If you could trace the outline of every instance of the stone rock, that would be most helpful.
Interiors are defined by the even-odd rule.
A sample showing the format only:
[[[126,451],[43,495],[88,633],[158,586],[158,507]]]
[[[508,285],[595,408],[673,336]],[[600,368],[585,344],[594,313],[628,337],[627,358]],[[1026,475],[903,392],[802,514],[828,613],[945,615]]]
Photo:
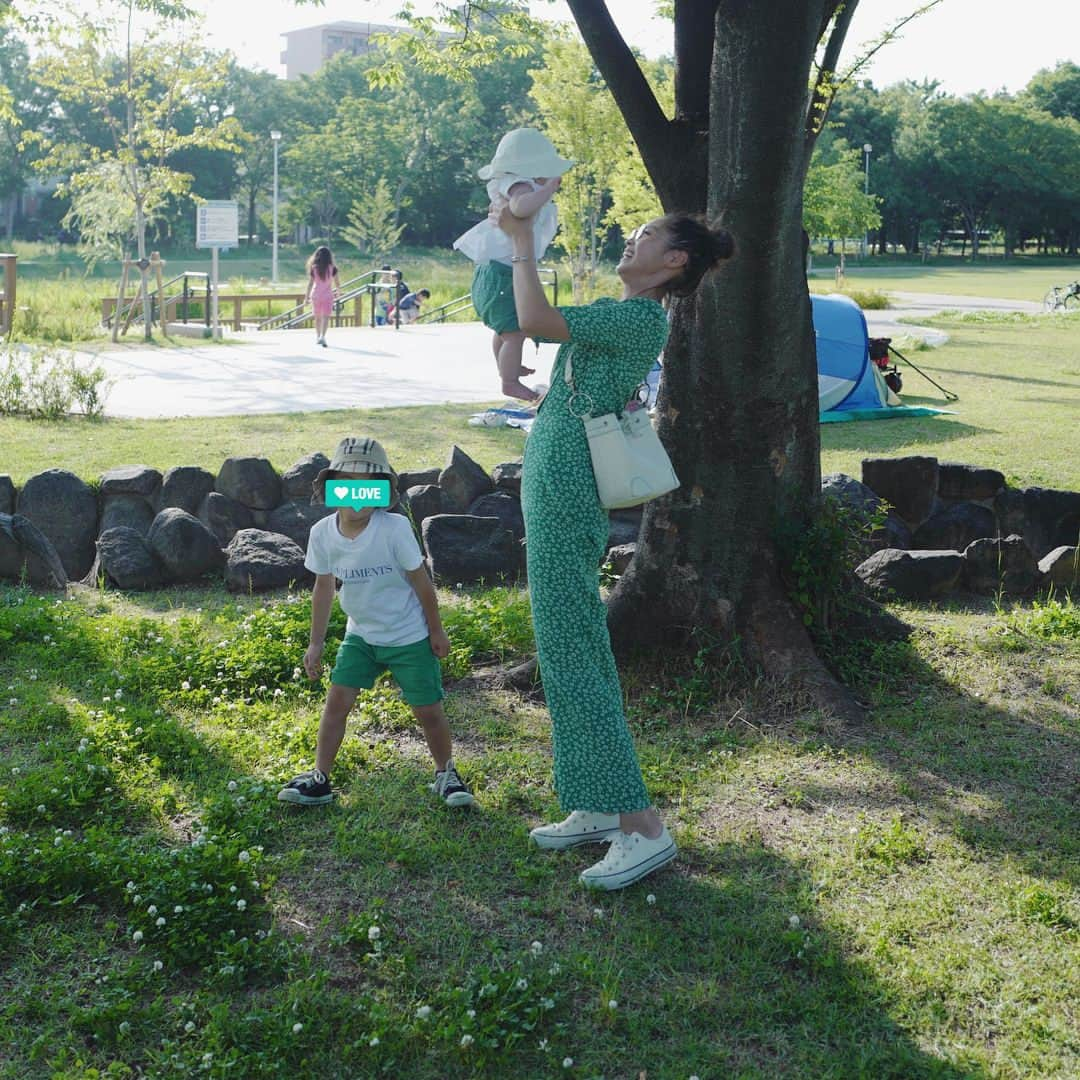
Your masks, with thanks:
[[[155,515],[151,505],[142,496],[127,494],[118,494],[106,499],[99,526],[99,533],[103,533],[111,529],[121,527],[133,529],[143,536],[147,534]]]
[[[207,494],[214,490],[215,476],[207,470],[196,466],[179,466],[170,469],[165,473],[160,492],[158,510],[176,506],[191,514],[197,514],[199,508]]]
[[[523,467],[521,460],[514,462],[502,463],[496,466],[492,474],[493,482],[496,490],[507,491],[520,498]]]
[[[467,515],[439,514],[426,518],[422,530],[429,571],[438,582],[453,583],[493,582],[497,580],[516,577],[521,568],[522,549],[509,530],[505,529],[497,518],[484,518]]]
[[[862,463],[862,482],[882,499],[889,503],[909,526],[915,528],[928,518],[934,506],[938,485],[938,461],[935,457],[907,456],[899,458],[865,458]]]
[[[869,540],[868,548],[872,551],[888,549],[910,550],[913,546],[913,533],[895,511],[890,509],[882,526],[872,531]]]
[[[931,516],[913,533],[913,547],[925,550],[950,550],[963,551],[977,539],[995,537],[996,519],[993,511],[975,502],[941,503]]]
[[[998,470],[951,462],[940,462],[938,469],[938,496],[942,499],[957,501],[981,501],[994,499],[1005,487],[1005,476]]]
[[[493,491],[493,483],[487,473],[461,449],[455,445],[452,449],[447,465],[439,474],[438,482],[443,491],[444,507],[448,512],[464,514],[468,507],[478,498]]]
[[[224,555],[214,536],[203,522],[180,508],[171,507],[161,511],[155,516],[146,540],[162,568],[164,576],[170,581],[189,581],[197,579],[211,570],[221,567],[224,562]]]
[[[118,588],[134,590],[154,588],[162,583],[162,574],[144,533],[134,528],[120,525],[104,530],[98,538],[97,547],[101,570]]]
[[[281,476],[282,498],[295,501],[309,502],[313,494],[313,483],[321,470],[329,467],[330,461],[324,453],[316,452],[304,457],[289,467]]]
[[[997,523],[997,530],[995,535],[1026,535],[1026,518],[1023,491],[1006,487],[994,500],[993,507]]]
[[[957,551],[904,551],[893,549],[885,549],[872,555],[857,567],[855,573],[874,593],[908,599],[928,599],[946,594],[956,586],[964,566],[963,556]]]
[[[635,542],[611,547],[607,553],[607,559],[612,565],[612,572],[620,576],[625,573],[634,556],[636,548]]]
[[[313,581],[313,575],[304,566],[304,550],[286,535],[257,529],[245,529],[238,532],[226,549],[227,564],[225,573],[226,585],[230,591],[243,592],[285,587],[291,584],[308,585]]]
[[[1036,557],[1040,558],[1059,546],[1074,546],[1080,542],[1080,493],[1036,487],[1030,487],[1023,490],[1025,520],[1024,537]]]
[[[64,587],[67,583],[66,570],[63,581],[58,581],[48,565],[51,560],[39,556],[24,544],[9,536],[5,529],[0,529],[0,578],[18,582],[27,581],[35,585],[50,587]],[[52,550],[52,557],[59,561],[59,557],[48,538],[38,530],[36,538],[46,550]],[[64,570],[61,563],[57,570]]]
[[[844,473],[834,473],[823,476],[821,483],[821,496],[834,500],[846,508],[858,514],[865,520],[878,510],[881,505],[881,500],[869,487],[858,480]]]
[[[239,530],[254,527],[255,523],[252,511],[242,504],[231,498],[216,491],[207,494],[199,508],[197,517],[209,530],[220,547],[225,548]]]
[[[13,514],[16,501],[16,493],[15,488],[10,476],[6,474],[0,474],[0,513],[9,514]]]
[[[1080,548],[1073,546],[1060,546],[1052,551],[1039,561],[1038,566],[1043,578],[1043,584],[1071,592],[1080,589]]]
[[[261,457],[230,457],[225,460],[217,477],[215,490],[251,509],[271,510],[281,502],[281,479],[269,461]]]
[[[18,495],[17,512],[28,518],[52,542],[70,580],[79,580],[87,573],[94,560],[98,516],[97,499],[94,491],[73,473],[60,469],[51,469],[31,477]]]
[[[116,467],[108,470],[101,476],[100,493],[105,497],[122,494],[139,495],[152,500],[162,483],[162,475],[159,470],[143,465],[129,465]]]
[[[422,530],[423,523],[427,518],[444,512],[443,490],[436,484],[422,484],[412,486],[406,490],[405,494],[411,510],[413,520],[416,527]]]
[[[507,492],[497,492],[479,497],[469,508],[469,515],[484,517],[497,517],[502,523],[504,528],[510,530],[517,541],[524,539],[525,528],[520,499]]]
[[[1040,582],[1039,566],[1023,538],[1017,534],[1005,538],[991,537],[974,540],[964,551],[963,584],[972,592],[993,594],[999,591],[1012,595],[1030,595]]]
[[[438,484],[442,469],[435,467],[423,470],[411,472],[403,472],[398,475],[399,482],[398,486],[399,492],[404,493],[412,487]]]
[[[265,515],[265,528],[268,532],[284,535],[306,551],[311,527],[324,517],[334,513],[334,509],[322,503],[313,503],[301,501],[285,502]]]

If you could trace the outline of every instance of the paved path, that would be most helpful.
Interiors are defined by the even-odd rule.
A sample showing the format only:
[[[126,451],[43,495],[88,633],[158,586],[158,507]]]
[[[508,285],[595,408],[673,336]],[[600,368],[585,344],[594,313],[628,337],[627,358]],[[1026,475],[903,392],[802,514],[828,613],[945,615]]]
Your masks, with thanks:
[[[102,365],[116,381],[106,406],[112,416],[153,418],[187,416],[211,416],[451,403],[487,404],[501,399],[488,330],[478,323],[448,324],[330,330],[328,348],[316,346],[311,330],[249,332],[233,336],[228,344],[201,343],[173,348],[126,346],[82,356]],[[892,337],[917,334],[937,345],[948,338],[938,330],[898,322],[898,318],[923,319],[943,309],[1025,311],[1041,311],[1038,303],[943,295],[891,292],[899,308],[865,312],[871,337]],[[525,382],[547,381],[556,347],[526,345],[526,362],[538,371]]]

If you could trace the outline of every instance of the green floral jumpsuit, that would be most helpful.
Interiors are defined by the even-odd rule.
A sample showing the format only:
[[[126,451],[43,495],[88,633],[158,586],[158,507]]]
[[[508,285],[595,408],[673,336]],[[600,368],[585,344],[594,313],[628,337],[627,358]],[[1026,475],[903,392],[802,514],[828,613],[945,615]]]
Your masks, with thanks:
[[[569,328],[570,339],[560,347],[550,378],[551,386],[527,439],[523,464],[522,501],[526,528],[528,581],[540,670],[553,729],[555,787],[562,809],[609,813],[640,811],[650,805],[623,710],[623,699],[606,624],[606,610],[599,593],[599,565],[605,552],[609,528],[607,511],[600,505],[582,420],[568,412],[569,389],[563,376],[567,356],[572,354],[574,387],[581,396],[573,405],[581,413],[591,396],[593,416],[621,410],[654,363],[664,345],[669,330],[665,310],[655,300],[638,298],[621,301],[601,300],[584,307],[559,308]]]

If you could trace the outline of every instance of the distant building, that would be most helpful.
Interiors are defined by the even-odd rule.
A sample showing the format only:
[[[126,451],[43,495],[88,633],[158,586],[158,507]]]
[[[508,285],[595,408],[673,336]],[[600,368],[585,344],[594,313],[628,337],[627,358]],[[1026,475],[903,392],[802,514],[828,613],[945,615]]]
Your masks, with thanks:
[[[403,33],[403,27],[366,22],[352,22],[342,21],[295,30],[282,35],[287,41],[280,57],[281,63],[286,67],[286,79],[295,79],[301,76],[314,74],[331,56],[344,51],[354,55],[362,55],[374,49],[371,39],[372,35]]]

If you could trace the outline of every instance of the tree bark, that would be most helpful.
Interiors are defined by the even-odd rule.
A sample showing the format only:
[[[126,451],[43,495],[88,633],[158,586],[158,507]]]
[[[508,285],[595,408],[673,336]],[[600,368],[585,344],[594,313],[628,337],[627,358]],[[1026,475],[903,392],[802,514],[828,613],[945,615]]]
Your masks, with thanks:
[[[772,0],[767,4],[722,0],[716,6],[709,109],[707,175],[686,178],[706,189],[708,213],[723,220],[736,239],[736,259],[706,280],[692,297],[675,302],[658,409],[660,431],[682,484],[674,494],[646,505],[635,557],[610,598],[608,624],[617,653],[639,644],[671,640],[672,632],[704,628],[741,640],[745,655],[772,676],[797,680],[819,705],[850,719],[860,712],[851,697],[825,670],[782,588],[774,540],[777,524],[806,521],[820,493],[820,453],[815,345],[802,259],[802,200],[807,140],[808,75],[830,0]],[[685,208],[671,203],[658,183],[666,209]]]

